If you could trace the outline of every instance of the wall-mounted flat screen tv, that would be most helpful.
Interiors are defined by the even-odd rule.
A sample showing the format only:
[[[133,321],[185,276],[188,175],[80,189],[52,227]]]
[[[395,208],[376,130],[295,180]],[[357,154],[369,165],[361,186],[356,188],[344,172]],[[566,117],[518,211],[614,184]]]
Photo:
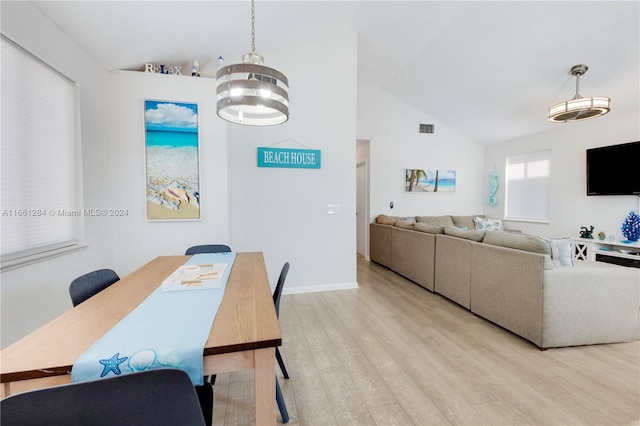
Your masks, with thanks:
[[[589,149],[586,152],[587,195],[640,195],[640,141]]]

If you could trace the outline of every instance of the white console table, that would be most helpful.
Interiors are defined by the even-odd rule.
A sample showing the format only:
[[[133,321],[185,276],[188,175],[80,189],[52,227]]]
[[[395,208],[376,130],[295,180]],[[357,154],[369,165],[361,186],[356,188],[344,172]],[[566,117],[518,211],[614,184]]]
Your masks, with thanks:
[[[594,261],[603,259],[598,259],[599,255],[605,256],[611,258],[619,258],[621,263],[625,263],[623,259],[631,260],[628,266],[640,265],[640,242],[626,244],[619,241],[612,241],[595,239],[573,238],[574,243],[576,248],[574,254],[574,260],[589,260]]]

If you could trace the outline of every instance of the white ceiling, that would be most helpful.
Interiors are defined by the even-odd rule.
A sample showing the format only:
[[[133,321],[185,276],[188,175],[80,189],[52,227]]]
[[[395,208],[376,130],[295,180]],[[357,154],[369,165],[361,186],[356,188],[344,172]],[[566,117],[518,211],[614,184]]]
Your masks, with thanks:
[[[256,51],[264,56],[268,65],[279,69],[278,64],[269,63],[269,53],[306,34],[346,27],[358,31],[358,84],[378,87],[479,143],[490,144],[547,131],[556,127],[579,124],[554,124],[546,121],[546,107],[570,98],[575,94],[575,78],[568,73],[572,65],[585,63],[590,69],[581,80],[581,95],[586,96],[609,96],[612,100],[612,114],[633,111],[640,113],[640,1],[500,1],[405,1],[279,1],[256,0]],[[250,2],[237,1],[38,1],[34,3],[108,70],[141,68],[143,63],[183,63],[199,58],[203,75],[214,76],[218,54],[236,63],[250,48]],[[291,93],[295,93],[295,81],[291,81]]]

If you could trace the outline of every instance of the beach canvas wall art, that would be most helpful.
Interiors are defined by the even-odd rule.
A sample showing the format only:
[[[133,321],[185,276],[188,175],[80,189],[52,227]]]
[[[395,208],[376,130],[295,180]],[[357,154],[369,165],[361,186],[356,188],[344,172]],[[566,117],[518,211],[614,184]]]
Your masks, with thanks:
[[[145,100],[146,174],[146,210],[147,220],[197,220],[201,218],[200,203],[199,172],[198,104],[166,101]]]
[[[418,193],[454,193],[456,182],[456,170],[434,170],[412,169],[405,169],[405,192]]]

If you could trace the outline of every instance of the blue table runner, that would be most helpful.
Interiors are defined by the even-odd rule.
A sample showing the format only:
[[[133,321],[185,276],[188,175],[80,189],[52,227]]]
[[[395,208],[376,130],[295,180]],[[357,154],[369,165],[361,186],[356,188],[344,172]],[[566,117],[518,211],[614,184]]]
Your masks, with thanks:
[[[72,368],[72,382],[92,380],[156,368],[178,368],[187,372],[195,385],[203,385],[203,350],[225,290],[227,281],[235,258],[235,253],[206,253],[193,255],[184,265],[215,264],[227,264],[221,279],[222,285],[218,288],[178,291],[162,291],[161,282],[156,290],[77,359]]]

